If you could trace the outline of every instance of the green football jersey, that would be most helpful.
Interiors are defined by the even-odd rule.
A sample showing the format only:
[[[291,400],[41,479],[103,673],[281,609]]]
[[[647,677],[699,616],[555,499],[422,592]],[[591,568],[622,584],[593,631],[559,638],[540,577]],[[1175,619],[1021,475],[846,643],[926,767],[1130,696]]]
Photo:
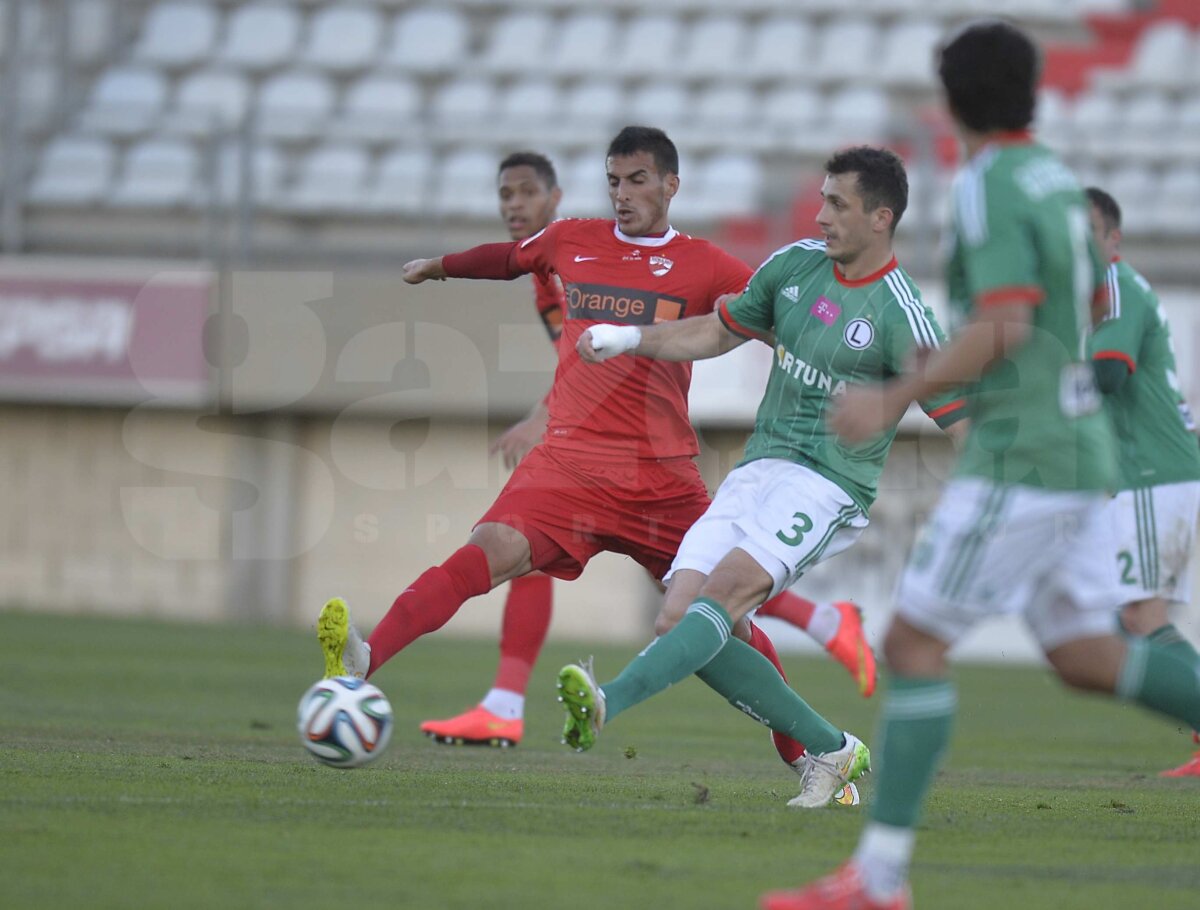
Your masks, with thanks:
[[[945,338],[931,311],[923,304],[917,287],[894,259],[881,271],[858,281],[845,280],[826,254],[824,241],[806,239],[777,250],[755,272],[743,294],[718,308],[718,315],[729,330],[744,337],[773,340],[775,357],[742,464],[762,458],[780,458],[806,465],[842,487],[865,512],[875,499],[879,475],[895,434],[895,427],[865,445],[847,446],[837,439],[825,422],[830,402],[851,384],[877,382],[900,372],[915,348],[937,348]],[[962,402],[951,394],[929,403],[926,411],[944,427],[962,416]]]
[[[1165,313],[1146,279],[1122,260],[1110,264],[1106,277],[1110,313],[1094,332],[1090,345],[1092,359],[1122,361],[1130,373],[1117,393],[1105,396],[1105,404],[1117,436],[1120,489],[1130,489],[1200,479],[1200,454],[1190,413],[1179,384],[1171,335]]]
[[[1116,481],[1115,446],[1086,351],[1091,305],[1105,269],[1091,238],[1086,200],[1074,175],[1050,150],[1030,140],[990,144],[973,157],[956,175],[946,271],[947,292],[952,312],[964,318],[991,301],[1024,299],[1034,304],[1030,337],[1004,360],[990,365],[969,393],[971,425],[956,468],[958,475],[977,476],[998,484],[1018,484],[1061,490],[1110,490]]]

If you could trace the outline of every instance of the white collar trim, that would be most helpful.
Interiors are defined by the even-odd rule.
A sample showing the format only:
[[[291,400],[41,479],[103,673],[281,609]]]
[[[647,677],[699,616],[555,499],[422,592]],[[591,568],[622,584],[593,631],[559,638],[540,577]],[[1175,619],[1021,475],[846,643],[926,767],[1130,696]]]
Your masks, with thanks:
[[[661,247],[668,243],[679,234],[674,228],[669,226],[667,232],[661,237],[637,237],[624,234],[614,221],[613,231],[616,238],[623,242],[639,246],[648,247]]]

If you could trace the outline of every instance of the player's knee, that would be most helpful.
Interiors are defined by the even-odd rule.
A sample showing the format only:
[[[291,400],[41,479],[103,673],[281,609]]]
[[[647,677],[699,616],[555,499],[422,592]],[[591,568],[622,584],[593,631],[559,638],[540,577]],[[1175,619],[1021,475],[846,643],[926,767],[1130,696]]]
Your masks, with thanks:
[[[1123,629],[1131,635],[1144,637],[1150,635],[1169,622],[1168,603],[1164,600],[1156,598],[1127,604],[1120,612],[1120,621]]]

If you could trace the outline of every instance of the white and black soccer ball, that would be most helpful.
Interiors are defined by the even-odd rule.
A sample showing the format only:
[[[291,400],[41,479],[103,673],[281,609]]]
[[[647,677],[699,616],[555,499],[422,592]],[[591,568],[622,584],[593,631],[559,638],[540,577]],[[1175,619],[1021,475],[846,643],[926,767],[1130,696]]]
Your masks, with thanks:
[[[389,742],[393,726],[393,713],[390,703],[379,688],[363,679],[348,677],[335,677],[318,681],[301,698],[298,709],[298,729],[301,741],[307,750],[321,762],[336,768],[355,768],[370,763],[383,752]]]

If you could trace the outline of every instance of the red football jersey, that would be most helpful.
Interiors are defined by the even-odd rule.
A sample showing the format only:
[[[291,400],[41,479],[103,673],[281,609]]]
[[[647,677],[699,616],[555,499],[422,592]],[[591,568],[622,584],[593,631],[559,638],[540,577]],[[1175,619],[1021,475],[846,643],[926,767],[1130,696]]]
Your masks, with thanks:
[[[565,292],[565,319],[558,343],[559,361],[548,404],[550,415],[545,444],[580,455],[606,459],[612,457],[664,458],[697,455],[698,445],[686,411],[692,364],[657,361],[633,356],[618,357],[600,364],[585,364],[574,349],[581,333],[596,322],[642,325],[711,313],[717,297],[743,291],[752,272],[748,266],[709,242],[670,230],[662,237],[631,237],[621,233],[613,220],[565,218],[517,244],[515,258],[518,267],[547,279],[557,274]]]

